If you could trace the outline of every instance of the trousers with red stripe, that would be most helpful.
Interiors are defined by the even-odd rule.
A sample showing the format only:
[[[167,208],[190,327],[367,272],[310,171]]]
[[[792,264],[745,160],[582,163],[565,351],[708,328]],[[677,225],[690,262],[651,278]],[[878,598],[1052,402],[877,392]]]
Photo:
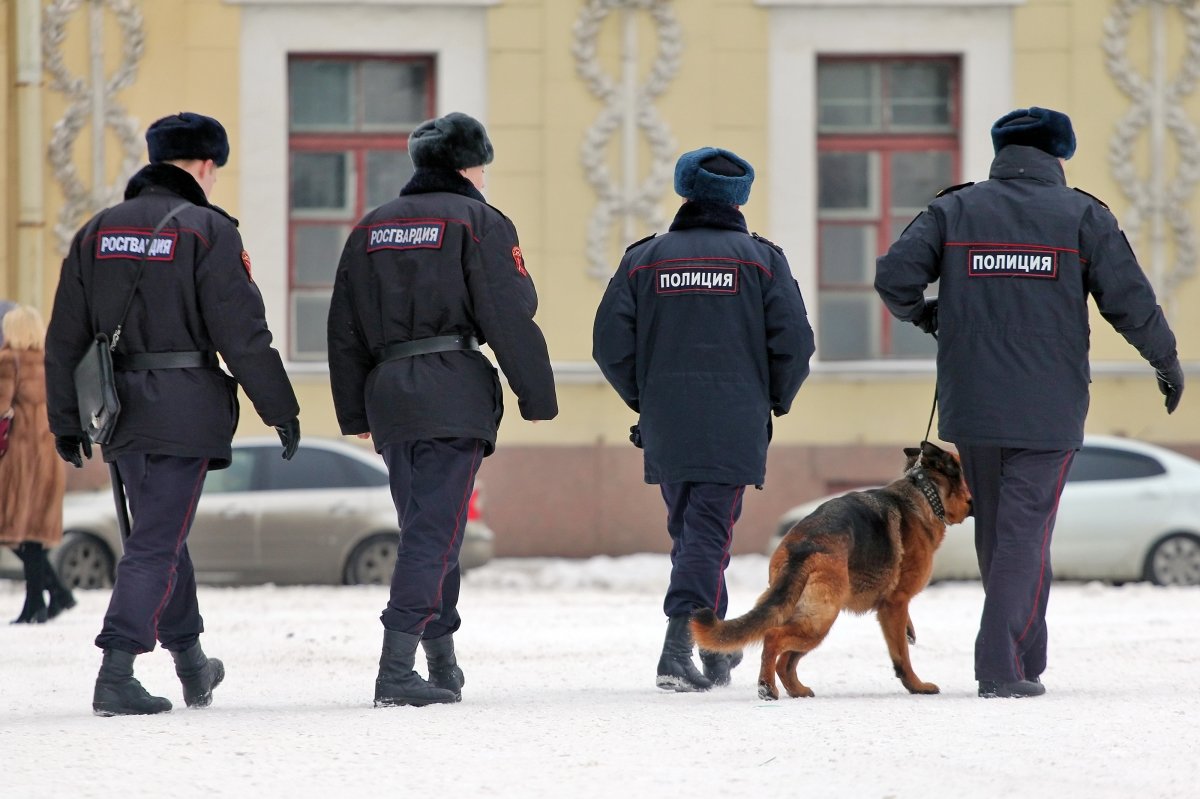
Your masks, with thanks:
[[[1075,451],[1043,450],[958,444],[958,448],[966,480],[972,494],[975,521],[975,541],[985,598],[975,650],[975,679],[1008,682],[1037,679],[1046,668],[1048,639],[1046,613],[1053,573],[1050,549],[1059,500]]]
[[[667,529],[672,540],[670,581],[664,602],[664,611],[667,617],[686,616],[699,609],[713,609],[719,618],[724,618],[728,602],[724,573],[729,561],[734,526],[740,516],[745,486],[695,482],[661,483],[660,489],[667,508]]]
[[[459,559],[467,518],[469,502],[486,443],[470,438],[436,438],[384,444],[382,454],[389,471],[391,491],[402,533],[392,580],[389,601],[380,618],[386,630],[421,636],[427,639],[440,638],[456,631],[462,623],[457,608],[461,578]]]
[[[184,651],[196,642],[204,628],[197,601],[195,574],[186,543],[208,468],[208,459],[141,453],[120,454],[115,461],[125,489],[131,517],[130,537],[124,542],[124,552],[116,568],[116,579],[102,629],[95,642],[98,647],[139,654],[152,651],[157,641],[170,651]]]

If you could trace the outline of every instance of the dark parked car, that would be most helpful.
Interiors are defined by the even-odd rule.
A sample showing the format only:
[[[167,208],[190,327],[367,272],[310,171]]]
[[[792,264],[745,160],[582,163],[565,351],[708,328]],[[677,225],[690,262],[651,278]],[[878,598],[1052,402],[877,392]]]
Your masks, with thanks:
[[[1200,585],[1200,462],[1167,449],[1134,440],[1104,436],[1088,436],[1075,459],[1061,498],[1051,549],[1054,577],[1065,579],[1089,579],[1118,582],[1145,580],[1160,585]],[[974,548],[973,519],[948,528],[945,539],[935,556],[932,579],[977,579],[979,575]],[[772,554],[784,534],[831,495],[796,506],[782,516],[766,550]]]
[[[282,461],[277,438],[235,440],[231,468],[209,473],[188,544],[200,583],[258,583],[387,584],[390,580],[400,534],[385,467],[380,457],[370,449],[337,440],[304,439],[292,461]],[[122,550],[111,491],[68,494],[64,504],[64,541],[51,555],[62,578],[77,587],[106,587],[112,584],[114,565]],[[494,535],[479,517],[477,492],[471,499],[460,563],[464,571],[484,564],[492,557]]]

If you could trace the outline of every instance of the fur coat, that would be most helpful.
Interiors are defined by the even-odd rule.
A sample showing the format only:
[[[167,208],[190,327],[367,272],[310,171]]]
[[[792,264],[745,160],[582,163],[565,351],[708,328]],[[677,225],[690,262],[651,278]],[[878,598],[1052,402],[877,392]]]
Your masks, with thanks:
[[[26,541],[40,542],[49,548],[56,545],[62,540],[62,512],[66,478],[65,465],[56,453],[54,438],[48,424],[44,358],[41,350],[18,350],[0,346],[0,415],[11,406],[14,410],[8,452],[0,458],[0,544],[13,545]]]

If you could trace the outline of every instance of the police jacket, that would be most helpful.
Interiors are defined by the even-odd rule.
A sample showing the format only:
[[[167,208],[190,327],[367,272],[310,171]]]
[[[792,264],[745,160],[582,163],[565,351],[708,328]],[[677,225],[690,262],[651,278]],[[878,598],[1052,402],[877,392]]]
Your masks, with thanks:
[[[100,212],[78,231],[63,264],[47,335],[46,356],[50,425],[55,435],[78,435],[81,430],[72,371],[97,333],[112,335],[127,301],[143,251],[149,254],[113,357],[147,353],[200,351],[220,354],[233,377],[216,367],[155,369],[116,372],[116,383],[122,408],[112,441],[103,448],[105,461],[127,452],[209,458],[212,470],[227,466],[231,457],[231,441],[238,419],[237,384],[241,384],[264,423],[277,426],[299,415],[297,400],[267,325],[262,297],[251,276],[250,263],[233,218],[208,202],[201,188],[188,172],[161,162],[144,167],[129,181],[123,203]],[[170,209],[184,206],[151,243],[148,236]]]
[[[455,171],[418,169],[399,197],[368,213],[349,235],[337,271],[328,320],[328,347],[331,383],[337,417],[343,434],[371,433],[377,449],[388,443],[440,437],[463,437],[484,440],[486,455],[493,451],[502,412],[502,395],[497,373],[489,360],[477,350],[444,351],[386,360],[383,352],[387,346],[437,337],[461,335],[489,344],[518,400],[520,414],[527,420],[552,420],[559,410],[545,339],[534,320],[538,297],[524,263],[514,225],[504,214],[487,204],[472,184]]]
[[[645,479],[647,483],[704,482],[738,485],[761,485],[764,480],[772,410],[778,417],[788,412],[796,393],[807,376],[815,342],[801,294],[782,251],[762,238],[748,234],[742,214],[734,207],[688,201],[681,207],[668,233],[633,244],[626,252],[598,307],[593,332],[593,356],[603,373],[629,407],[640,414],[639,427],[644,453]]]
[[[1089,295],[1103,317],[1156,368],[1166,368],[1176,357],[1176,342],[1152,290],[1116,220],[1104,204],[1087,194],[1067,187],[1060,161],[1036,148],[1010,144],[995,156],[988,181],[944,192],[908,228],[877,263],[875,287],[894,316],[911,322],[921,314],[925,286],[939,280],[937,377],[940,437],[955,443],[1041,449],[1075,449],[1081,445],[1089,399]]]

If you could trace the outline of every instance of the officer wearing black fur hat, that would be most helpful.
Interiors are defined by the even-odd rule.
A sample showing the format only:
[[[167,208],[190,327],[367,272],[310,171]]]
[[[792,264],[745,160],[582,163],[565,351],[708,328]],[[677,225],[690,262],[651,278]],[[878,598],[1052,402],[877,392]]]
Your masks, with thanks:
[[[387,465],[402,533],[387,606],[381,615],[384,639],[374,698],[375,706],[422,705],[460,701],[464,677],[454,654],[453,633],[459,628],[460,552],[466,520],[466,508],[482,458],[493,452],[503,408],[497,371],[478,348],[489,343],[516,397],[524,420],[552,420],[559,410],[545,339],[533,319],[538,301],[512,222],[483,198],[485,166],[493,161],[493,147],[482,124],[466,114],[452,113],[420,124],[409,137],[409,153],[416,170],[397,198],[368,213],[349,235],[338,267],[328,320],[328,346],[332,393],[342,433],[372,439]],[[413,670],[418,642],[427,657],[428,682]]]
[[[50,423],[60,457],[80,468],[93,443],[81,429],[73,371],[97,333],[112,334],[132,293],[132,301],[113,354],[121,413],[113,436],[102,452],[116,480],[126,488],[132,520],[103,627],[95,643],[105,652],[95,687],[93,710],[98,715],[152,714],[171,710],[170,700],[150,695],[133,676],[133,658],[160,643],[171,653],[188,707],[206,707],[225,672],[220,660],[206,658],[198,639],[204,628],[197,602],[195,577],[186,542],[207,471],[229,466],[232,438],[238,419],[237,386],[242,385],[264,423],[276,428],[289,460],[300,438],[297,400],[266,322],[263,300],[253,278],[235,220],[207,199],[230,152],[226,132],[216,119],[186,112],[156,120],[146,133],[150,163],[129,180],[123,203],[99,212],[78,231],[63,264],[47,336],[46,363]],[[217,352],[222,356],[233,377],[218,368]]]
[[[773,415],[785,415],[808,374],[815,343],[801,293],[781,249],[750,232],[739,208],[747,202],[754,177],[752,165],[728,150],[708,146],[682,155],[675,168],[675,190],[684,200],[666,234],[636,241],[627,250],[598,307],[593,330],[593,358],[619,395],[640,416],[630,438],[644,450],[645,482],[659,485],[666,505],[672,569],[664,604],[668,625],[655,683],[663,690],[700,691],[727,683],[741,656],[700,651],[703,673],[695,668],[689,618],[697,610],[710,609],[724,619],[727,603],[724,576],[746,485],[763,485]]]
[[[1050,544],[1060,495],[1075,452],[1082,442],[1089,401],[1089,295],[1103,317],[1155,368],[1168,414],[1177,407],[1185,384],[1176,343],[1150,284],[1111,212],[1100,200],[1066,185],[1062,162],[1073,155],[1077,144],[1069,117],[1057,111],[1035,107],[1015,110],[999,119],[991,130],[995,153],[988,181],[945,189],[878,261],[875,287],[892,314],[938,336],[937,370],[940,438],[957,444],[974,504],[977,555],[986,595],[975,651],[975,671],[982,697],[1029,697],[1045,693],[1040,677],[1047,665],[1046,606],[1051,583]],[[925,287],[940,279],[939,298],[923,298]]]

